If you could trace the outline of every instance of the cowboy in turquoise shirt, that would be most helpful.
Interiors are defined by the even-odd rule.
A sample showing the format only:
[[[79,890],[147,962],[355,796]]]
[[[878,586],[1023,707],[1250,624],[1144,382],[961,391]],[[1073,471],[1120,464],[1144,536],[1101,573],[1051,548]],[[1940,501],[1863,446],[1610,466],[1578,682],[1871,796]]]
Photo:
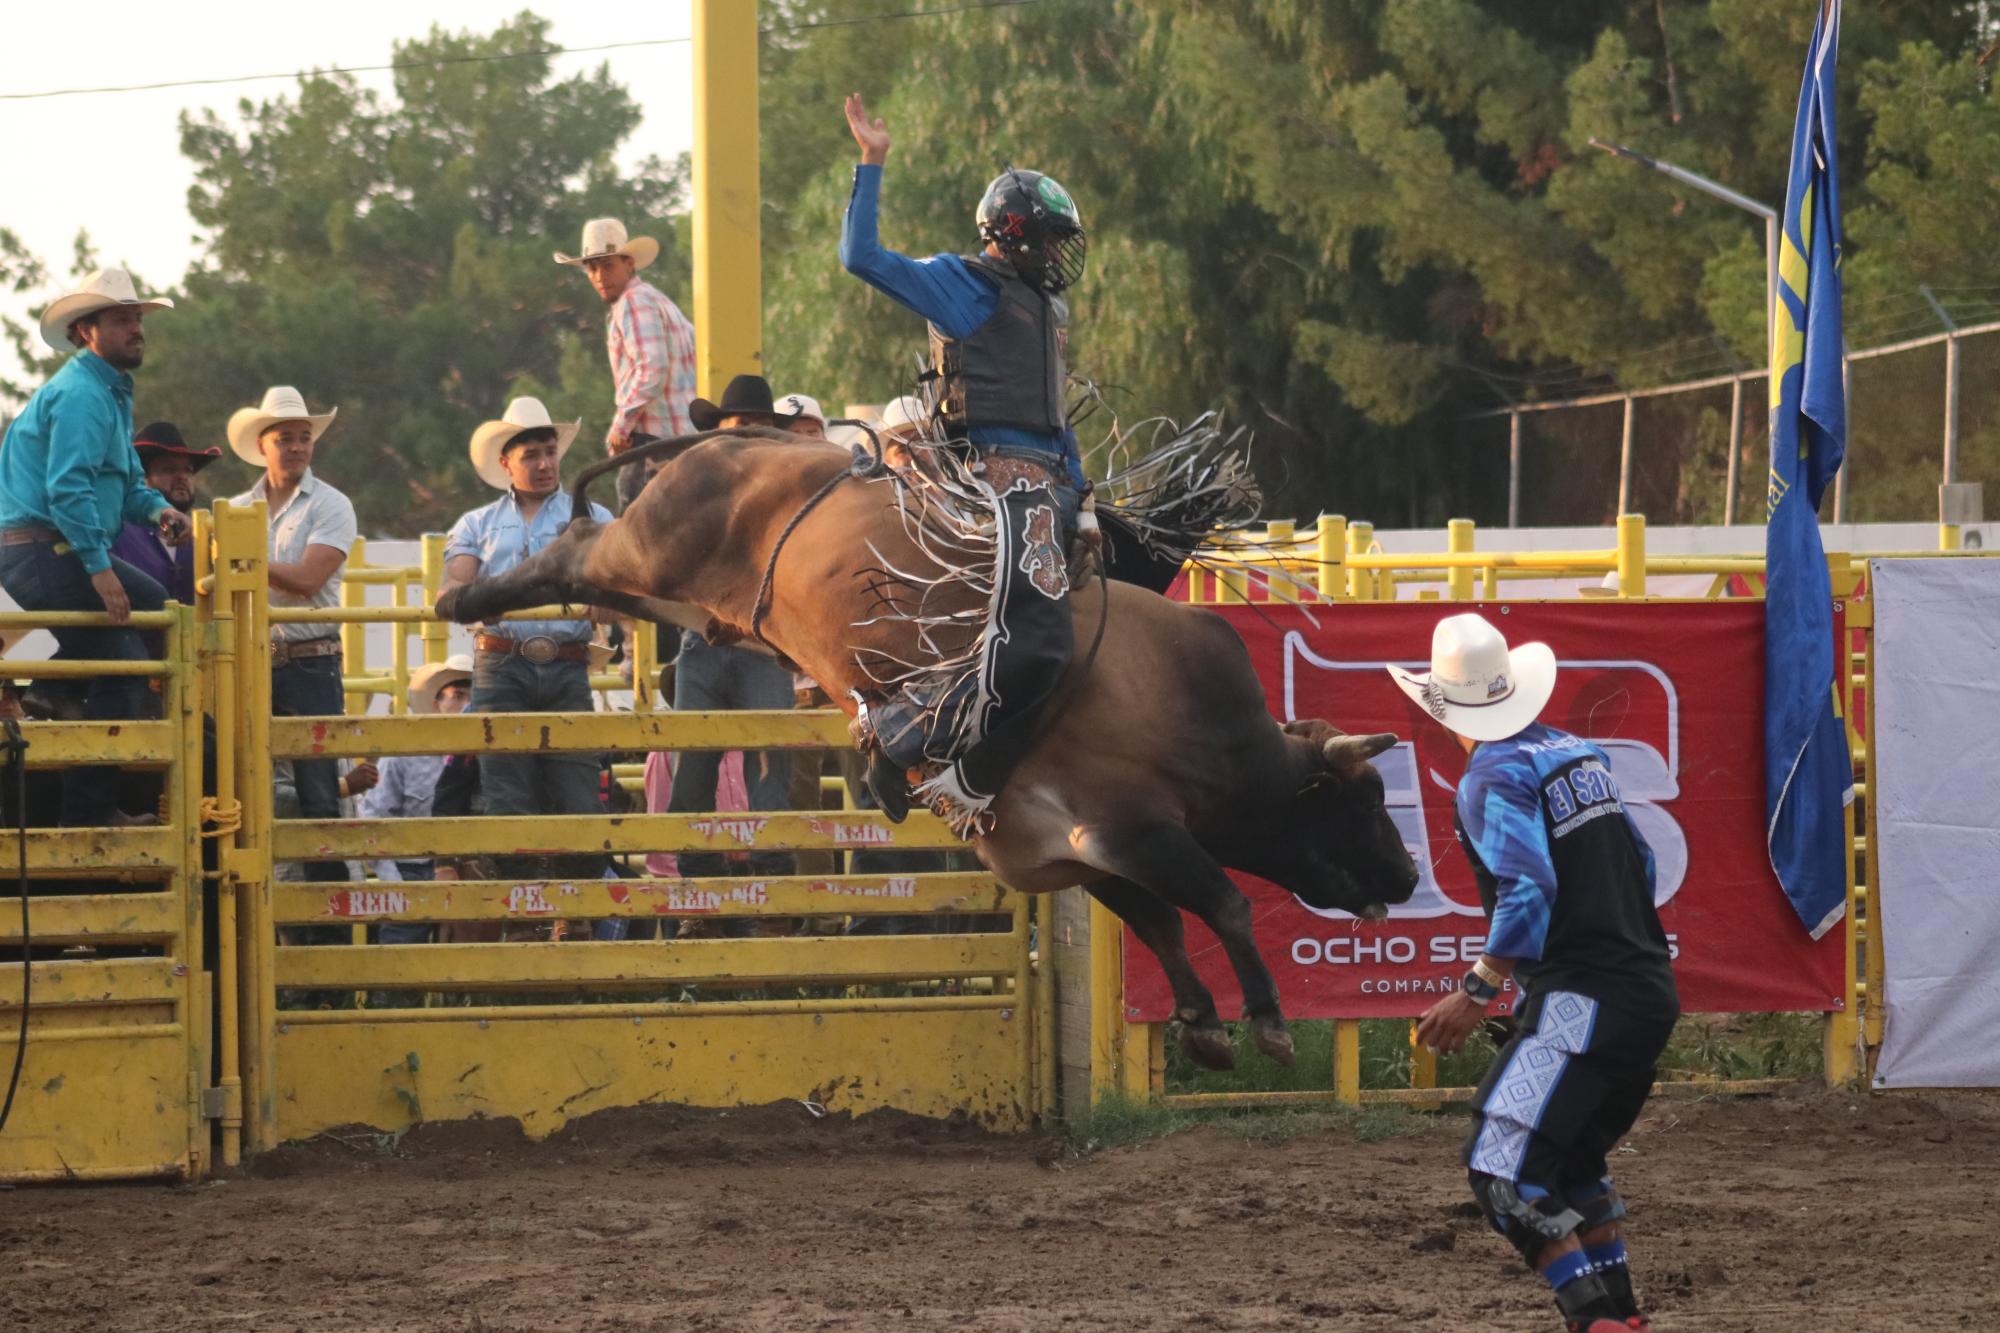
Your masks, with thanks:
[[[50,527],[57,530],[90,575],[110,568],[109,546],[126,522],[151,524],[172,507],[161,494],[146,485],[139,457],[131,444],[133,378],[88,349],[79,351],[31,399],[7,433],[0,454],[0,528]]]

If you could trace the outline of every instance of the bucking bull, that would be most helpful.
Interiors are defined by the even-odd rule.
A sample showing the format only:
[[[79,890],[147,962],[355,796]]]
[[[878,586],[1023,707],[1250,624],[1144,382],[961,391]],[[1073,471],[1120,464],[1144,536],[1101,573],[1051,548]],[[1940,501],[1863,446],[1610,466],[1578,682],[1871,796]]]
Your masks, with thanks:
[[[1070,594],[1078,651],[1029,748],[972,841],[979,859],[1004,885],[1028,893],[1082,886],[1126,923],[1158,958],[1171,985],[1183,1048],[1202,1067],[1229,1069],[1234,1055],[1213,998],[1190,965],[1179,910],[1196,915],[1216,934],[1240,983],[1256,1046],[1288,1065],[1294,1054],[1273,979],[1254,945],[1250,904],[1224,871],[1231,868],[1272,881],[1311,905],[1376,918],[1411,895],[1419,874],[1386,809],[1383,781],[1369,761],[1395,742],[1393,735],[1349,736],[1318,719],[1276,723],[1241,640],[1221,617],[1101,575]],[[437,613],[465,624],[549,602],[600,606],[778,654],[809,674],[853,715],[854,693],[880,690],[879,662],[910,660],[912,624],[884,608],[951,595],[951,580],[932,581],[938,557],[909,522],[911,495],[925,486],[915,469],[863,468],[846,448],[771,431],[737,429],[655,442],[616,461],[649,453],[669,460],[622,517],[603,525],[589,518],[583,490],[612,464],[589,467],[574,482],[577,516],[556,541],[506,574],[446,592]]]

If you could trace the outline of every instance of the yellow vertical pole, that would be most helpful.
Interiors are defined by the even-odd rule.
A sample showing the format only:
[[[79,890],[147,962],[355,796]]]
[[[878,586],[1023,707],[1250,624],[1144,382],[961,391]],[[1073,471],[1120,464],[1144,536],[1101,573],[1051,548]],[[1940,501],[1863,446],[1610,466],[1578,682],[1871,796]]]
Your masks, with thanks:
[[[1055,983],[1055,894],[1029,894],[1036,917],[1036,970],[1034,993],[1034,1026],[1037,1042],[1036,1080],[1036,1113],[1046,1125],[1058,1116],[1058,1052],[1060,1037],[1058,1028]],[[843,782],[843,802],[847,799],[846,786]]]
[[[409,679],[408,641],[410,626],[399,619],[388,626],[391,636],[391,670],[394,681],[394,690],[390,697],[390,713],[395,714],[407,713],[407,694]],[[392,606],[402,608],[408,605],[408,577],[399,577],[392,586]]]
[[[425,606],[434,606],[443,581],[445,534],[427,533],[421,537],[421,572]],[[448,627],[442,622],[432,620],[423,622],[420,630],[424,663],[442,663],[448,655]]]
[[[1853,1082],[1863,1071],[1861,1052],[1863,1039],[1862,1008],[1880,1004],[1881,996],[1863,987],[1856,963],[1857,945],[1872,954],[1879,949],[1879,884],[1861,884],[1857,876],[1854,807],[1850,801],[1843,810],[1848,944],[1843,950],[1843,1008],[1828,1014],[1824,1029],[1823,1070],[1827,1084],[1833,1088]],[[1848,640],[1838,644],[1835,703],[1850,741],[1854,678]],[[1829,573],[1837,587],[1847,569],[1847,556],[1837,554],[1829,557]],[[1866,797],[1872,807],[1878,787],[1873,770],[1874,753],[1867,754]],[[1865,921],[1862,909],[1865,892]]]
[[[1882,933],[1882,883],[1879,859],[1879,795],[1881,788],[1877,758],[1875,649],[1871,602],[1848,601],[1850,618],[1859,610],[1867,615],[1864,654],[1863,683],[1867,704],[1865,755],[1864,831],[1866,846],[1863,868],[1867,890],[1868,938],[1864,957],[1867,1000],[1863,1011],[1865,1046],[1880,1047],[1885,1031],[1884,987],[1886,970]]]
[[[173,877],[180,937],[174,951],[184,969],[179,1014],[186,1035],[188,1132],[187,1173],[192,1180],[206,1175],[211,1151],[202,1103],[211,1065],[209,992],[205,968],[202,922],[203,868],[200,805],[202,786],[202,727],[196,668],[195,607],[183,606],[166,633],[166,659],[171,671],[163,682],[163,715],[171,726],[176,750],[166,785],[168,800],[164,816],[179,836],[178,865]]]
[[[198,594],[198,606],[204,619],[204,674],[210,687],[205,703],[216,723],[215,790],[218,805],[226,807],[236,800],[239,746],[237,654],[238,638],[236,585],[227,550],[210,551],[217,534],[217,515],[231,512],[226,502],[195,513],[196,569],[197,589],[205,577],[212,576],[211,591]],[[218,839],[214,1002],[217,1034],[216,1085],[223,1097],[219,1155],[223,1166],[234,1167],[241,1163],[243,1117],[239,1051],[241,962],[238,933],[238,883],[235,876],[238,834],[224,834]]]
[[[1360,1100],[1360,1025],[1356,1019],[1335,1020],[1332,1059],[1333,1088],[1336,1101],[1350,1105],[1358,1105]]]
[[[1376,581],[1371,570],[1358,567],[1352,563],[1352,557],[1367,554],[1373,539],[1373,525],[1367,522],[1353,522],[1346,526],[1347,552],[1349,559],[1347,574],[1347,594],[1353,600],[1372,600],[1376,591]]]
[[[1292,582],[1294,576],[1287,563],[1295,553],[1296,532],[1293,520],[1272,520],[1267,523],[1263,539],[1268,563],[1264,568],[1267,600],[1276,602],[1297,603],[1300,599]]]
[[[1941,523],[1939,529],[1940,551],[1954,551],[1962,549],[1962,527],[1954,523]]]
[[[1345,593],[1344,561],[1346,538],[1346,521],[1343,515],[1321,514],[1316,522],[1317,556],[1317,589],[1321,597],[1329,601],[1337,599]]]
[[[1646,568],[1645,519],[1643,515],[1631,514],[1620,514],[1617,521],[1617,546],[1616,551],[1619,594],[1621,598],[1643,597],[1646,593]]]
[[[693,323],[697,332],[697,391],[713,400],[731,375],[761,372],[761,292],[757,5],[740,0],[694,0],[693,19],[695,99],[693,162]]]
[[[1448,522],[1447,537],[1447,551],[1454,555],[1471,553],[1474,549],[1475,525],[1471,519],[1453,519]],[[1473,600],[1475,570],[1469,567],[1452,567],[1447,574],[1448,600],[1460,602]]]
[[[1214,604],[1243,604],[1248,602],[1248,568],[1241,564],[1232,562],[1222,566],[1214,590]]]
[[[366,656],[366,626],[358,622],[339,625],[342,653],[342,673],[348,676],[366,675],[368,666]],[[340,592],[340,605],[344,608],[365,606],[367,592],[364,586],[354,580],[343,580]],[[365,539],[357,536],[349,553],[345,568],[351,572],[365,567]],[[344,709],[348,712],[367,712],[368,699],[365,694],[349,692],[344,695]]]
[[[1437,1087],[1437,1058],[1435,1052],[1417,1040],[1415,1021],[1410,1025],[1410,1086],[1414,1089],[1430,1089]]]
[[[1123,977],[1123,922],[1094,898],[1090,907],[1090,1014],[1091,1036],[1090,1067],[1091,1103],[1095,1104],[1122,1093],[1123,1045],[1125,1039]]]

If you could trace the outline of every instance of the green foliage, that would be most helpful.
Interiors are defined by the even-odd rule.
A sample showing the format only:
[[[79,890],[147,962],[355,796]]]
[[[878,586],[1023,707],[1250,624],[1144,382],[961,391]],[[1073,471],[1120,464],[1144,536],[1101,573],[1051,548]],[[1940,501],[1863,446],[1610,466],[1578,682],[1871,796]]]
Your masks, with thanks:
[[[1251,1142],[1281,1142],[1309,1134],[1344,1133],[1365,1144],[1422,1133],[1427,1122],[1423,1115],[1394,1105],[1371,1105],[1357,1108],[1340,1105],[1259,1109],[1218,1107],[1188,1108],[1160,1102],[1110,1097],[1068,1119],[1063,1127],[1073,1149],[1080,1153],[1114,1150],[1203,1126]]]
[[[680,205],[683,170],[651,160],[621,173],[612,156],[639,120],[639,108],[603,67],[558,80],[546,55],[469,62],[465,58],[535,51],[548,45],[549,22],[525,13],[486,35],[433,31],[394,48],[399,62],[450,59],[460,63],[399,69],[391,95],[381,98],[344,75],[306,75],[293,94],[182,118],[182,149],[196,169],[189,207],[207,242],[204,256],[176,290],[178,309],[162,316],[137,386],[138,417],[175,419],[194,440],[219,440],[229,413],[277,383],[295,384],[313,406],[339,405],[341,418],[322,444],[317,468],[354,499],[365,531],[407,534],[440,528],[492,494],[474,476],[464,452],[472,430],[519,392],[538,392],[558,417],[584,417],[583,455],[598,449],[612,397],[603,344],[603,308],[582,274],[551,264],[553,249],[573,250],[584,219],[609,214],[662,241],[664,255],[646,275],[671,295],[686,296],[688,254],[669,212]],[[217,494],[233,494],[255,478],[232,458],[202,478]],[[21,261],[0,258],[0,281],[21,281]]]
[[[1277,515],[1330,509],[1392,525],[1503,515],[1505,460],[1467,416],[1581,375],[1640,385],[1680,375],[1659,353],[1664,344],[1725,349],[1744,365],[1764,355],[1762,228],[1732,208],[1587,146],[1592,137],[1630,144],[1772,202],[1781,195],[1812,0],[1629,0],[1599,6],[1520,0],[1086,0],[881,22],[879,0],[762,0],[761,106],[766,362],[777,389],[810,391],[832,406],[909,389],[924,341],[920,321],[840,271],[833,255],[855,155],[839,102],[858,89],[895,134],[882,205],[885,243],[914,254],[973,248],[973,202],[1005,162],[1051,171],[1076,196],[1091,236],[1091,268],[1073,298],[1072,360],[1127,421],[1215,409],[1256,432],[1257,464]],[[582,277],[548,263],[588,216],[615,214],[665,247],[649,277],[686,305],[688,250],[681,164],[614,165],[639,109],[602,67],[558,80],[547,56],[464,61],[546,47],[550,24],[525,13],[488,34],[432,32],[395,48],[399,60],[458,62],[403,70],[383,97],[340,75],[307,75],[291,94],[183,119],[204,258],[180,281],[139,383],[139,410],[214,440],[229,412],[279,382],[343,410],[322,462],[374,532],[435,528],[486,496],[463,457],[468,432],[517,392],[538,391],[559,415],[585,417],[584,450],[593,453],[611,403],[599,305]],[[1967,289],[2000,281],[1986,232],[2000,159],[2000,91],[1974,55],[1993,36],[1989,5],[1877,0],[1846,8],[1840,107],[1851,326],[1923,283]],[[46,270],[0,230],[0,288],[43,288]],[[1674,466],[1697,469],[1718,457],[1714,422],[1689,416]],[[54,362],[15,326],[25,374],[0,392],[26,393]],[[1691,513],[1716,509],[1700,481],[1655,486]],[[250,478],[232,461],[207,480],[227,493]]]

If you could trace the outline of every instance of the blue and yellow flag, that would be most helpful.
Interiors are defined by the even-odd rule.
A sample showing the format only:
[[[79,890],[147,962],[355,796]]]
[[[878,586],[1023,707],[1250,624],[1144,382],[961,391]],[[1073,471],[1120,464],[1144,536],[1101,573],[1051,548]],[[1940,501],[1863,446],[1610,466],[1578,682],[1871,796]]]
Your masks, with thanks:
[[[1770,469],[1767,493],[1765,723],[1768,852],[1777,878],[1815,939],[1839,921],[1845,909],[1847,869],[1843,811],[1852,789],[1852,767],[1843,724],[1835,709],[1835,674],[1839,656],[1833,634],[1831,588],[1818,526],[1818,506],[1844,458],[1846,426],[1835,117],[1835,78],[1841,0],[1825,0],[1812,39],[1799,98],[1780,244],[1779,283],[1772,315]]]

